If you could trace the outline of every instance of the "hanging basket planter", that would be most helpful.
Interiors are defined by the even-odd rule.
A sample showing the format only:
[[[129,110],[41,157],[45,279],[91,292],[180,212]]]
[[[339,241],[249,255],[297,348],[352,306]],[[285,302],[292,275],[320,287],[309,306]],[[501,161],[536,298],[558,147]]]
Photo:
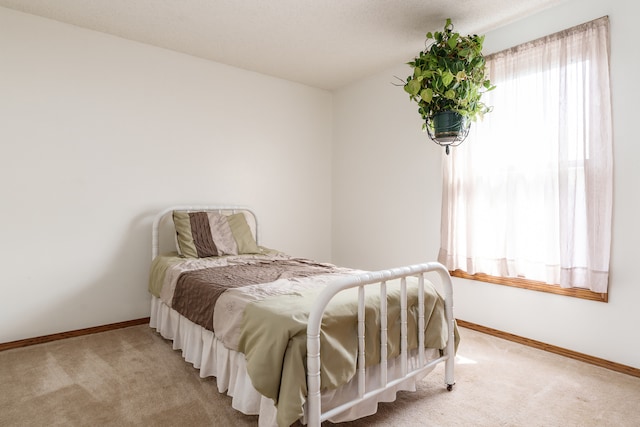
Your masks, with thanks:
[[[439,145],[445,147],[445,151],[447,155],[450,153],[450,147],[454,147],[460,145],[466,138],[469,132],[471,122],[465,116],[453,111],[444,111],[433,114],[433,116],[426,119],[425,127],[430,139]]]
[[[439,141],[444,143],[456,141],[461,134],[468,131],[469,125],[465,117],[458,113],[453,111],[444,111],[434,114],[432,119],[434,136]]]
[[[485,74],[485,60],[482,54],[484,36],[472,35],[462,36],[453,30],[451,19],[447,19],[443,30],[426,34],[427,42],[432,42],[408,64],[414,71],[404,82],[404,89],[409,95],[411,100],[418,104],[418,111],[425,124],[423,128],[434,142],[446,147],[446,153],[449,154],[449,147],[459,145],[467,135],[471,123],[492,109],[480,101],[482,94],[495,88]]]

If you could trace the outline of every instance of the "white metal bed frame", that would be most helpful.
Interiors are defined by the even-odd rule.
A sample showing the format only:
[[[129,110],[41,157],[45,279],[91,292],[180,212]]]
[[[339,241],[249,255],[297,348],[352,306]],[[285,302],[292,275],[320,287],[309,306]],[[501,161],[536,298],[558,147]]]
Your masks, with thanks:
[[[376,396],[408,379],[427,371],[438,363],[445,362],[445,382],[447,390],[451,391],[454,384],[454,324],[452,300],[453,296],[451,278],[446,268],[441,263],[431,262],[341,278],[330,284],[320,294],[310,314],[307,329],[307,418],[309,427],[319,427],[320,423],[366,400]],[[321,411],[320,372],[320,329],[324,310],[335,295],[343,290],[358,287],[358,351],[357,358],[358,398],[325,412]],[[444,354],[439,358],[427,361],[425,357],[424,338],[425,325],[424,308],[424,275],[428,272],[437,272],[441,278],[445,293],[445,312],[448,328],[448,339]],[[365,393],[366,388],[365,377],[365,302],[365,286],[380,284],[380,324],[381,386]],[[401,308],[401,376],[393,381],[387,381],[387,304],[386,281],[400,278],[401,294],[400,300]],[[407,276],[417,276],[419,281],[418,290],[418,368],[408,372],[407,293]]]
[[[439,262],[426,263],[338,278],[321,292],[310,314],[307,329],[307,381],[308,393],[305,408],[305,419],[310,427],[319,427],[322,422],[384,392],[397,386],[407,380],[425,373],[439,363],[445,362],[445,375],[444,382],[447,390],[451,391],[454,384],[454,338],[453,291],[451,278],[447,269]],[[320,332],[323,313],[333,297],[341,291],[358,287],[358,348],[357,361],[358,397],[326,412],[322,412],[320,374],[321,361],[320,348]],[[424,339],[425,324],[424,311],[424,274],[434,272],[439,275],[445,298],[445,313],[448,329],[448,337],[446,347],[441,357],[428,361],[425,356]],[[365,287],[378,284],[380,295],[381,339],[380,352],[382,369],[379,387],[366,392],[365,357],[365,317]],[[387,380],[387,297],[386,281],[400,279],[401,295],[401,351],[400,356],[401,376],[391,381]],[[160,250],[160,227],[173,211],[210,211],[228,213],[236,213],[241,212],[249,214],[249,224],[258,243],[258,224],[256,215],[252,210],[241,206],[180,205],[170,207],[157,214],[153,221],[152,240],[152,260],[158,255]],[[418,368],[408,371],[407,297],[407,277],[418,277]]]

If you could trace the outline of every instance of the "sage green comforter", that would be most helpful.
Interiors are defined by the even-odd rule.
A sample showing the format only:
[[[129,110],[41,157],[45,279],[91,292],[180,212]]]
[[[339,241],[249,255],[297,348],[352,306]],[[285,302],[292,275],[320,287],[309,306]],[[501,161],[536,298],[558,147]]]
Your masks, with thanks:
[[[245,354],[248,373],[254,386],[261,394],[272,399],[276,405],[278,425],[282,427],[290,425],[303,415],[303,404],[306,399],[306,330],[309,311],[321,289],[311,289],[300,293],[271,297],[248,304],[244,311],[239,344],[239,350]],[[322,389],[333,389],[348,382],[356,373],[357,337],[357,289],[350,289],[337,295],[328,306],[323,319],[321,335],[321,379]],[[425,281],[425,348],[445,349],[448,331],[443,299],[429,282]],[[367,287],[365,319],[366,366],[377,364],[380,360],[380,328],[379,291],[377,287]],[[399,301],[400,289],[399,280],[387,283],[388,315],[388,360],[400,354],[400,314]],[[417,279],[408,277],[408,323],[409,349],[417,348]]]

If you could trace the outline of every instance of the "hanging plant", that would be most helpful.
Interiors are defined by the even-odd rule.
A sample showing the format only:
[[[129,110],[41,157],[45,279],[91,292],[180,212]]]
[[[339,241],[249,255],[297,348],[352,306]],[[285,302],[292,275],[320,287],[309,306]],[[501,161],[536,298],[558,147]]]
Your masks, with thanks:
[[[407,64],[412,67],[413,72],[404,83],[404,89],[409,95],[411,100],[418,104],[418,111],[424,122],[422,129],[441,137],[450,138],[459,132],[452,128],[459,124],[463,132],[471,123],[492,110],[481,101],[482,94],[495,88],[485,73],[485,59],[482,53],[484,36],[472,35],[462,36],[453,30],[451,19],[447,19],[443,31],[429,32],[426,35],[428,46]],[[447,129],[440,133],[436,128],[437,121],[446,115]]]

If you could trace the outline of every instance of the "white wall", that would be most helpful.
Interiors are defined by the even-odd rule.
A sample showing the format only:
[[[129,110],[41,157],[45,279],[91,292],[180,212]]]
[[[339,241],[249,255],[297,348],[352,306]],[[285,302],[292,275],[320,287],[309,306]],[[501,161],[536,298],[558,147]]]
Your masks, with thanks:
[[[634,72],[640,65],[634,38],[640,6],[626,0],[596,1],[574,0],[486,34],[485,52],[490,53],[608,14],[611,21],[611,62],[615,156],[614,217],[609,303],[601,303],[455,278],[455,315],[461,319],[630,366],[640,368],[640,334],[636,331],[640,320],[640,283],[636,277],[637,245],[640,240],[640,201],[637,196],[640,169],[636,164],[640,154],[640,144],[634,134],[638,99],[640,95]],[[393,76],[407,77],[410,67],[400,65],[343,89],[334,95],[334,127],[333,246],[334,262],[366,268],[386,268],[409,262],[434,260],[437,256],[439,241],[442,149],[431,143],[421,131],[417,111],[401,88],[392,86]]]
[[[157,48],[0,8],[0,271],[0,343],[148,316],[147,274],[150,261],[150,230],[153,213],[173,204],[212,203],[251,205],[260,217],[262,244],[324,261],[331,258],[331,147],[332,97],[327,92]]]
[[[150,225],[154,212],[174,203],[226,203],[251,205],[260,215],[262,243],[300,255],[370,270],[435,259],[439,244],[442,149],[425,139],[415,107],[400,88],[392,85],[394,75],[405,77],[409,69],[402,64],[332,94],[327,92],[0,8],[0,261],[0,343],[148,316],[147,273],[150,255]],[[487,34],[486,49],[488,53],[607,14],[611,17],[615,150],[614,229],[611,269],[610,302],[606,304],[456,279],[456,316],[462,319],[639,368],[640,339],[634,327],[640,320],[636,305],[640,295],[634,269],[640,207],[636,195],[640,172],[635,163],[640,151],[632,132],[639,89],[631,79],[640,62],[632,35],[640,7],[625,0],[576,0]]]
[[[395,86],[397,76],[405,77],[407,67],[402,67],[370,77],[358,84],[352,85],[334,94],[333,202],[333,262],[365,269],[382,268],[434,259],[433,242],[439,241],[440,204],[440,148],[427,142],[421,131],[421,125],[417,110],[408,100],[402,87]]]

